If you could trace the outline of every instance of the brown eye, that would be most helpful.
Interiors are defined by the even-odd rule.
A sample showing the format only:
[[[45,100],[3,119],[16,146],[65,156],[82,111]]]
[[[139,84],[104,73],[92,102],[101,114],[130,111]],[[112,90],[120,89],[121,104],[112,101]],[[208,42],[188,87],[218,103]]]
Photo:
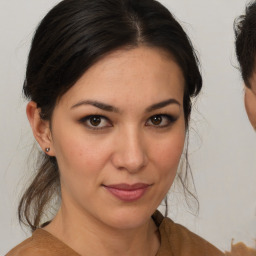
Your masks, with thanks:
[[[167,114],[161,114],[152,116],[147,120],[146,125],[147,126],[149,126],[157,128],[163,128],[171,126],[177,119],[178,118]]]
[[[160,125],[162,121],[162,117],[160,116],[154,116],[150,118],[152,124],[158,126],[156,125]]]
[[[99,116],[94,116],[90,118],[89,121],[92,126],[99,126],[101,122],[101,117]]]
[[[95,130],[100,130],[105,128],[112,127],[112,124],[110,120],[106,117],[99,115],[89,115],[79,120],[79,122],[86,126],[87,128]]]

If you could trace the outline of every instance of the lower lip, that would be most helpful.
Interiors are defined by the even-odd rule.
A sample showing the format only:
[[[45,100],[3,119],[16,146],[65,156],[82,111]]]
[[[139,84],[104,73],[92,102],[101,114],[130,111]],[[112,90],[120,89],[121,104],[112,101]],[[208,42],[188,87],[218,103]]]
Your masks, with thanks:
[[[132,190],[125,190],[109,187],[106,186],[105,188],[113,195],[119,199],[126,202],[130,202],[138,200],[144,195],[148,188],[148,186],[146,187],[141,188]]]

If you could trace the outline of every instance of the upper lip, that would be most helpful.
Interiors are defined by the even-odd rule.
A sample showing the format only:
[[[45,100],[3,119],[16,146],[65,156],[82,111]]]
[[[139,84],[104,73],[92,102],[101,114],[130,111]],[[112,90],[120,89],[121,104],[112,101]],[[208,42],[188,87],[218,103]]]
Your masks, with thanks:
[[[150,186],[150,184],[143,183],[139,183],[131,184],[119,183],[121,184],[116,184],[104,185],[105,187],[110,188],[121,190],[131,191],[133,190],[144,189]]]

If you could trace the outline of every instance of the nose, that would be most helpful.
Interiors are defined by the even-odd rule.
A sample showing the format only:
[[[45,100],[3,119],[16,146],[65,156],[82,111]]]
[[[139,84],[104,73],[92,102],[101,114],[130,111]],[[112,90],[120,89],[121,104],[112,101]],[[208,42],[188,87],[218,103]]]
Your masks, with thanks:
[[[125,170],[131,173],[135,173],[141,170],[147,165],[148,161],[147,151],[145,146],[143,142],[143,137],[139,132],[134,129],[131,128],[126,130],[126,131],[122,133],[120,132],[116,139],[115,146],[114,144],[115,150],[112,159],[113,164],[117,169],[121,170]]]

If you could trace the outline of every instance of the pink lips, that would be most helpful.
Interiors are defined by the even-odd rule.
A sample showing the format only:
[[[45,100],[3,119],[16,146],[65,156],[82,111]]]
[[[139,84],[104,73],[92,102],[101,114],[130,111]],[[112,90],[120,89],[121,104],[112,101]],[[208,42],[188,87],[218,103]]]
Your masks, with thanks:
[[[147,184],[141,183],[137,183],[132,185],[126,184],[122,184],[108,185],[104,185],[104,186],[109,192],[120,200],[128,202],[135,201],[141,198],[149,187],[151,185]]]

